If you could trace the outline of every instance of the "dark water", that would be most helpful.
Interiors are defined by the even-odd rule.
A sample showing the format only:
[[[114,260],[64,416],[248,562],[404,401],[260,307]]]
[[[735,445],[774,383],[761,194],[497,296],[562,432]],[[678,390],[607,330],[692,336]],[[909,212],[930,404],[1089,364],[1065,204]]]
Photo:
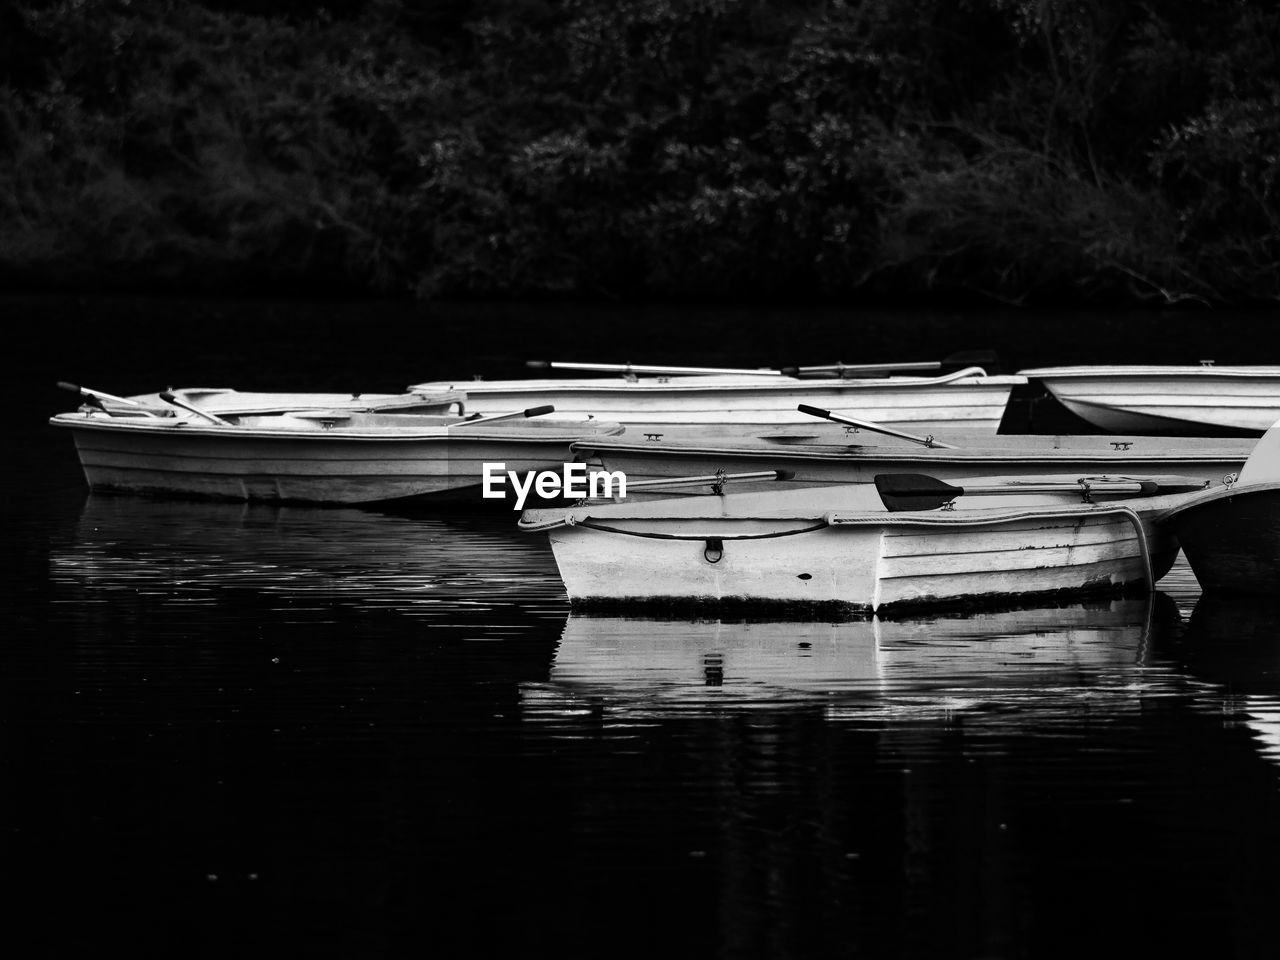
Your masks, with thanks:
[[[570,613],[545,541],[517,533],[511,512],[441,514],[184,503],[86,495],[68,439],[45,427],[42,418],[69,405],[50,383],[69,378],[123,394],[172,384],[384,389],[468,369],[513,373],[524,358],[753,363],[927,358],[965,348],[995,346],[1014,366],[1081,360],[1259,359],[1245,342],[1261,320],[1231,317],[1241,336],[1209,342],[1185,317],[864,317],[827,312],[791,317],[738,310],[475,308],[14,300],[0,306],[23,330],[10,357],[14,440],[4,477],[4,856],[11,955],[442,957],[887,957],[1274,956],[1280,877],[1280,611],[1205,601],[1181,564],[1154,596],[955,616],[850,623],[641,620]],[[1081,350],[1082,330],[1111,353]]]

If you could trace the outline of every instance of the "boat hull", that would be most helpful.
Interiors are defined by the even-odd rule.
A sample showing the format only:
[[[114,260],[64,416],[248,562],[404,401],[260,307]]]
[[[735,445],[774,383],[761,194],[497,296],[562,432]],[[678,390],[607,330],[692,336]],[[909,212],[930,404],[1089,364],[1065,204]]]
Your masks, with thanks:
[[[1203,366],[1138,367],[1102,367],[1037,368],[1021,372],[1028,377],[1040,381],[1066,408],[1093,425],[1112,432],[1144,433],[1149,432],[1190,434],[1203,431],[1205,427],[1263,433],[1280,418],[1280,367],[1225,367]]]
[[[344,435],[340,430],[287,434],[188,423],[180,427],[163,421],[97,421],[72,414],[53,419],[54,424],[71,430],[87,482],[91,489],[218,499],[350,504],[424,497],[456,496],[479,499],[485,463],[503,463],[503,469],[522,473],[559,468],[568,456],[569,443],[583,434],[542,429],[481,433],[478,427],[469,437],[445,430],[410,436],[389,437]]]
[[[867,611],[917,604],[958,604],[1058,594],[1113,590],[1159,578],[1173,562],[1177,545],[1168,535],[1120,511],[973,511],[984,516],[878,517],[874,515],[833,515],[809,523],[793,520],[706,520],[699,523],[610,520],[592,526],[586,520],[549,532],[552,548],[570,599],[581,604],[617,602],[823,604]],[[1148,570],[1144,544],[1154,569]]]
[[[1204,592],[1275,597],[1280,590],[1280,484],[1264,484],[1252,489],[1246,486],[1206,496],[1199,502],[1172,515],[1170,523],[1183,548],[1189,564]]]
[[[707,424],[758,427],[797,424],[812,425],[814,419],[797,411],[797,404],[815,405],[903,429],[924,429],[935,425],[994,434],[999,427],[1012,389],[1025,378],[973,376],[927,379],[891,377],[867,380],[803,380],[777,377],[723,376],[622,379],[482,381],[415,385],[411,390],[466,390],[468,411],[489,413],[551,403],[562,416],[585,416],[632,425],[663,426]]]

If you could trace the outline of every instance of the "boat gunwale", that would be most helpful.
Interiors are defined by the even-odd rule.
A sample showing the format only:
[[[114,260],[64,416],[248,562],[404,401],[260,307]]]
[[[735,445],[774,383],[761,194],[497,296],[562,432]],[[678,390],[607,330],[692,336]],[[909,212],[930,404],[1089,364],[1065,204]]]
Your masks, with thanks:
[[[349,427],[336,426],[330,429],[318,429],[246,427],[229,423],[224,425],[201,422],[193,418],[104,418],[68,412],[51,417],[47,423],[55,427],[93,432],[141,435],[150,437],[185,436],[207,440],[273,440],[287,442],[315,440],[326,443],[349,441],[359,443],[465,442],[475,440],[566,444],[591,435],[580,430],[544,431],[534,430],[514,431],[511,426],[486,428],[479,424],[463,433],[451,432],[455,427],[467,425],[468,421],[460,419],[454,424],[411,433],[385,433],[374,430],[355,432]],[[591,421],[611,432],[621,433],[624,426],[610,421]]]
[[[1090,366],[1086,365],[1055,367],[1029,368],[1018,371],[1018,375],[1035,380],[1070,379],[1101,379],[1114,378],[1137,379],[1180,378],[1187,376],[1206,378],[1218,377],[1230,379],[1280,379],[1280,365],[1188,365],[1140,365]]]
[[[1079,451],[1072,448],[1050,448],[1024,453],[1009,451],[992,452],[990,448],[961,449],[941,447],[895,446],[875,444],[773,444],[768,441],[751,441],[750,445],[702,446],[677,440],[673,442],[627,440],[624,435],[607,435],[599,441],[589,438],[579,439],[569,446],[573,454],[652,454],[656,459],[668,454],[681,457],[702,456],[747,458],[835,460],[856,462],[881,459],[932,461],[947,460],[1012,463],[1038,459],[1079,461],[1092,460],[1102,463],[1149,461],[1159,463],[1171,460],[1198,462],[1208,462],[1248,457],[1248,449],[1233,449],[1230,438],[1203,438],[1181,437],[1172,439],[1216,441],[1211,448],[1220,452],[1132,455],[1129,451],[1115,450],[1114,455],[1093,451]],[[1131,443],[1140,438],[1098,435],[1101,442]],[[1256,442],[1248,438],[1239,438],[1233,446],[1252,448]]]
[[[807,392],[824,390],[853,391],[864,389],[907,388],[910,393],[922,387],[941,386],[964,388],[1011,388],[1026,383],[1026,377],[1019,374],[988,375],[970,370],[931,378],[899,377],[865,378],[816,378],[810,379],[765,377],[749,380],[751,375],[666,377],[644,377],[631,380],[624,377],[608,378],[450,381],[429,381],[410,385],[409,392],[424,391],[457,390],[475,397],[505,392],[531,394],[561,392],[573,394],[598,392],[712,394],[764,392],[769,394],[796,390]]]
[[[1218,486],[1186,495],[1187,501],[1172,507],[1160,513],[1155,519],[1162,523],[1173,520],[1177,515],[1220,500],[1256,493],[1272,492],[1280,489],[1280,480],[1268,481],[1236,482],[1229,485]]]
[[[1146,521],[1166,517],[1177,509],[1178,501],[1207,492],[1221,492],[1227,488],[1213,488],[1213,491],[1168,494],[1147,498],[1119,498],[1099,503],[1084,502],[1060,506],[974,507],[951,510],[920,511],[832,510],[820,512],[792,512],[675,516],[643,515],[630,517],[605,514],[601,517],[576,511],[590,511],[590,506],[569,509],[546,507],[525,511],[518,522],[518,528],[529,533],[579,526],[592,529],[591,523],[676,523],[721,524],[772,523],[784,521],[804,521],[821,523],[821,527],[785,532],[778,535],[796,535],[825,529],[878,527],[920,527],[940,529],[992,525],[1044,519],[1049,520],[1122,514]],[[689,534],[671,539],[705,539],[704,535]],[[617,531],[623,535],[646,536],[643,531]],[[558,512],[560,517],[539,516]],[[664,501],[639,501],[646,505]],[[700,501],[710,498],[689,498]]]

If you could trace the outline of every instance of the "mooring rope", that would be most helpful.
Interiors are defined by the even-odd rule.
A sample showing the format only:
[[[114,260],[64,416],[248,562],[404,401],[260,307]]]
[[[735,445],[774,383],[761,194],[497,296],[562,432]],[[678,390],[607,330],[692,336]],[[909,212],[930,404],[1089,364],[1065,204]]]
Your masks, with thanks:
[[[618,528],[586,520],[580,520],[567,525],[585,527],[589,529],[648,539],[688,541],[704,541],[708,539],[707,535],[687,535],[637,531]],[[807,527],[784,531],[760,534],[722,535],[715,538],[723,541],[738,540],[754,540],[780,538],[813,532],[830,526],[826,519]]]
[[[1151,591],[1156,590],[1156,580],[1154,573],[1147,536],[1140,517],[1135,510],[1126,506],[1113,507],[1114,511],[1126,516],[1133,525],[1139,545],[1147,587]]]

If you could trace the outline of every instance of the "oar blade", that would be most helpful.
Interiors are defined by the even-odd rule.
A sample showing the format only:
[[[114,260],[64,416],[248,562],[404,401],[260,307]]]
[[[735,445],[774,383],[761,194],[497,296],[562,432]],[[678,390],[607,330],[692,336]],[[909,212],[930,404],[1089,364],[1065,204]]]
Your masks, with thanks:
[[[937,509],[964,493],[964,489],[922,474],[879,474],[874,477],[874,482],[883,504],[891,512],[920,511]]]

